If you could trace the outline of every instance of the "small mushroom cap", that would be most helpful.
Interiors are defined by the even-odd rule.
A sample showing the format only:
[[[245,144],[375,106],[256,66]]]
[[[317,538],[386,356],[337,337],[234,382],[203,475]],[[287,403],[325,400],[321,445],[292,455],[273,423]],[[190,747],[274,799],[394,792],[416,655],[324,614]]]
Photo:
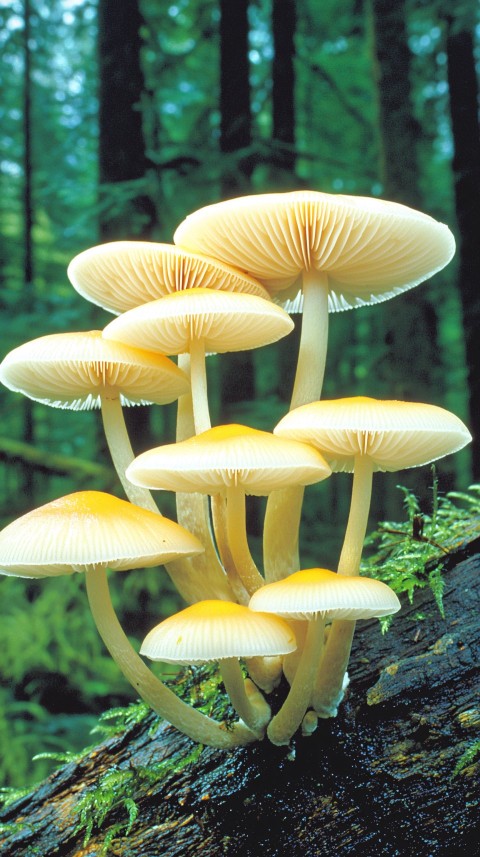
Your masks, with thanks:
[[[274,489],[297,485],[309,485],[327,478],[331,471],[321,455],[314,448],[298,442],[276,437],[270,433],[239,425],[233,424],[213,428],[179,443],[161,446],[143,453],[130,464],[126,472],[127,478],[135,484],[155,489],[212,494],[223,491],[228,487],[237,486],[248,494],[267,495]]]
[[[296,572],[286,578],[266,585],[255,592],[250,601],[249,606],[251,610],[274,613],[288,618],[308,620],[319,615],[329,618],[355,620],[386,616],[397,612],[401,606],[399,600],[393,590],[381,581],[366,577],[340,575],[327,569],[315,568]]]
[[[100,566],[119,571],[162,564],[177,558],[192,556],[203,552],[204,548],[198,539],[178,524],[161,516],[103,492],[85,491],[68,495],[41,506],[9,524],[0,533],[0,573],[30,578],[86,572]]]
[[[248,607],[226,601],[207,600],[196,603],[163,621],[148,633],[139,652],[152,660],[170,663],[188,664],[232,658],[281,655],[292,652],[296,647],[295,635],[288,624],[278,617],[250,611]]]
[[[269,300],[248,294],[195,288],[173,294],[131,310],[108,324],[103,333],[105,338],[117,339],[133,346],[139,345],[171,355],[189,352],[191,340],[203,340],[207,351],[221,353],[256,348],[276,341],[291,332],[294,325],[288,314]]]
[[[455,247],[453,235],[447,227],[424,214],[400,204],[372,198],[328,194],[314,191],[296,191],[288,193],[247,196],[210,205],[192,213],[179,226],[174,237],[175,244],[193,252],[205,252],[258,278],[272,294],[280,292],[279,300],[292,301],[286,305],[291,312],[300,308],[295,299],[301,285],[297,281],[303,271],[324,271],[328,276],[330,310],[341,310],[385,300],[421,282],[445,266],[453,255]]]
[[[123,405],[158,403],[166,404],[189,392],[190,384],[184,372],[165,356],[110,340],[103,340],[101,331],[88,331],[47,335],[25,343],[7,354],[0,366],[0,380],[10,389],[24,394],[32,399],[54,407],[82,410],[100,407],[102,394],[109,398],[120,396]]]
[[[341,399],[318,401],[296,408],[285,416],[274,429],[275,436],[287,437],[311,444],[320,450],[334,471],[353,471],[355,458],[359,455],[369,456],[373,462],[373,469],[379,471],[394,471],[426,464],[461,449],[472,440],[470,432],[459,418],[443,408],[429,404],[379,400],[367,397],[353,397]]]
[[[173,245],[138,241],[115,241],[92,247],[80,253],[71,261],[67,272],[73,286],[83,297],[109,311],[118,314],[171,293],[195,287],[239,291],[269,297],[264,287],[242,272],[231,268],[219,261],[197,254],[187,252]]]

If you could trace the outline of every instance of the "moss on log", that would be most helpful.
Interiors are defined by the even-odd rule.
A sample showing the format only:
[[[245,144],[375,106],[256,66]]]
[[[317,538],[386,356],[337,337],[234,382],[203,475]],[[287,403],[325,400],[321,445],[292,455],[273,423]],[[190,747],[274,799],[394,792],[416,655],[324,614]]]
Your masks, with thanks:
[[[30,794],[4,810],[0,819],[6,827],[0,838],[0,857],[95,857],[104,853],[126,857],[223,857],[253,857],[257,855],[305,857],[320,855],[410,855],[414,856],[480,854],[479,787],[480,764],[474,760],[454,776],[461,755],[480,737],[479,657],[480,557],[466,549],[455,566],[449,556],[444,592],[445,620],[440,616],[428,589],[418,592],[413,605],[406,603],[389,632],[382,637],[377,622],[360,623],[355,639],[347,697],[336,720],[323,721],[315,734],[296,741],[293,753],[265,742],[229,753],[205,748],[194,762],[182,766],[195,745],[166,724],[158,724],[153,715],[124,734],[105,741],[81,759],[58,770]],[[106,773],[133,776],[143,771],[132,805],[120,799],[113,805],[100,829],[94,827],[89,842],[84,846],[76,807]],[[164,775],[151,780],[147,772],[163,761]],[[131,830],[125,836],[130,811]]]

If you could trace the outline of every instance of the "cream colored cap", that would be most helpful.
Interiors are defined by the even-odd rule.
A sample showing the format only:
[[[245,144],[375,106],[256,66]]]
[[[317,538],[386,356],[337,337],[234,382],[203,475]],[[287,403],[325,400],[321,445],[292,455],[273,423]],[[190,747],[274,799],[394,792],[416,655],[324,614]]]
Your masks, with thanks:
[[[78,254],[70,263],[67,273],[74,288],[85,298],[111,312],[118,314],[171,293],[195,287],[239,291],[269,297],[263,286],[247,275],[220,262],[195,253],[189,253],[173,245],[138,241],[115,241],[92,247]]]
[[[179,443],[162,446],[143,453],[134,460],[127,469],[126,476],[135,484],[155,489],[212,494],[222,491],[229,487],[237,486],[248,494],[267,495],[274,489],[297,485],[309,485],[327,478],[331,471],[321,455],[310,446],[247,427],[233,424],[215,427]]]
[[[9,353],[0,366],[0,381],[10,389],[24,394],[32,399],[55,407],[82,410],[100,407],[102,394],[109,398],[120,396],[123,405],[158,403],[166,404],[189,392],[190,384],[184,372],[165,356],[129,346],[122,343],[103,339],[101,331],[90,331],[47,335],[23,344]]]
[[[394,471],[426,464],[461,449],[472,440],[470,432],[459,418],[443,408],[429,404],[379,400],[367,397],[354,397],[341,399],[317,401],[300,407],[287,414],[278,424],[274,430],[275,435],[312,444],[322,452],[334,471],[353,471],[355,457],[359,455],[369,456],[373,460],[374,470]]]
[[[171,355],[189,352],[191,340],[204,340],[206,351],[221,353],[251,349],[273,343],[292,331],[294,324],[286,312],[268,300],[250,294],[202,289],[190,289],[183,292],[179,292],[133,309],[111,322],[103,331],[104,338],[118,339],[133,346],[139,345]]]
[[[100,566],[118,570],[125,570],[162,564],[177,558],[192,556],[203,552],[204,548],[198,539],[178,524],[161,516],[103,492],[86,491],[67,495],[27,513],[4,528],[0,534],[0,573],[30,578],[86,572]]]
[[[314,568],[296,572],[286,578],[266,585],[255,592],[250,601],[249,606],[253,611],[271,612],[284,617],[307,620],[319,615],[329,618],[355,620],[386,616],[397,612],[401,606],[398,598],[391,588],[382,582],[368,577],[338,575],[334,572],[323,568]]]
[[[420,212],[400,204],[373,198],[329,194],[313,191],[297,191],[286,193],[247,196],[210,205],[192,213],[179,226],[174,237],[175,244],[193,252],[205,252],[258,278],[272,294],[289,290],[277,296],[278,301],[287,301],[286,308],[292,311],[301,309],[296,297],[301,286],[297,281],[303,271],[323,271],[329,276],[329,310],[337,311],[385,300],[418,284],[445,266],[453,256],[455,245],[453,236],[448,227]]]
[[[296,644],[294,633],[285,621],[277,617],[251,611],[247,607],[227,601],[208,600],[196,603],[163,621],[148,633],[139,652],[152,660],[170,663],[188,664],[232,658],[282,655],[294,651]]]

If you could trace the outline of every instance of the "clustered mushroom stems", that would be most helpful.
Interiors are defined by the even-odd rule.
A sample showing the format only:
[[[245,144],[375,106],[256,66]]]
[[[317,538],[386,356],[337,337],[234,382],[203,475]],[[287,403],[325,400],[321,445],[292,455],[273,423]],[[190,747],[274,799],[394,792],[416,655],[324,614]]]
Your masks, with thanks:
[[[194,741],[214,747],[226,749],[243,744],[247,744],[256,739],[257,735],[241,723],[234,724],[229,730],[184,702],[157,678],[132,647],[116,615],[111,600],[106,569],[97,567],[86,573],[87,593],[91,611],[98,631],[106,647],[122,672],[140,697],[157,713]]]
[[[336,710],[343,696],[343,683],[349,660],[356,624],[353,620],[338,619],[333,621],[323,655],[318,665],[312,700],[314,709],[321,717],[330,717]],[[355,457],[350,507],[347,525],[338,565],[338,573],[346,576],[359,574],[363,546],[367,529],[371,500],[373,468],[372,459],[367,455],[357,454]]]
[[[132,484],[125,475],[128,466],[134,459],[135,455],[132,448],[129,435],[126,426],[120,396],[113,390],[107,389],[101,397],[101,414],[106,439],[115,469],[127,497],[132,503],[154,512],[159,513],[158,507],[149,490]]]
[[[290,689],[285,701],[277,714],[273,717],[268,726],[267,733],[270,740],[277,745],[288,745],[292,737],[300,726],[307,710],[310,705],[315,677],[322,654],[324,644],[325,620],[320,613],[308,621],[308,628],[302,654],[298,663]]]
[[[187,603],[209,597],[216,598],[235,599],[235,594],[225,572],[225,568],[219,560],[217,549],[213,536],[209,512],[208,497],[198,493],[190,494],[176,492],[177,521],[183,526],[197,536],[205,548],[205,553],[199,557],[193,557],[187,561],[191,566],[193,576],[201,575],[200,585],[203,594],[195,598],[186,597]],[[180,397],[177,406],[176,441],[180,442],[196,434],[193,397],[194,383],[191,371],[191,352],[178,354],[178,365],[191,380],[191,392]],[[210,418],[208,414],[207,427],[210,427]]]
[[[329,324],[328,297],[328,275],[320,271],[306,270],[302,275],[303,307],[300,342],[290,410],[319,399],[322,391],[327,355]],[[298,546],[300,521],[304,495],[304,487],[297,486],[274,492],[268,499],[264,527],[264,563],[266,580],[271,581],[283,578],[294,571],[299,567],[299,553]]]
[[[182,701],[156,677],[133,648],[123,630],[112,606],[105,567],[98,565],[87,573],[86,587],[92,614],[103,642],[129,682],[150,707],[193,740],[203,744],[226,749],[262,738],[265,732],[274,744],[286,746],[301,725],[304,736],[313,733],[318,717],[334,716],[343,694],[342,688],[355,626],[354,620],[334,620],[325,644],[325,611],[317,612],[306,622],[307,630],[296,654],[287,656],[290,690],[278,713],[272,719],[268,704],[252,680],[244,678],[238,659],[229,657],[218,662],[227,693],[241,720],[228,729]],[[206,552],[167,563],[167,567],[183,598],[190,603],[210,598],[246,604],[263,586],[282,580],[300,568],[298,542],[304,486],[274,490],[268,498],[263,537],[263,577],[250,554],[245,519],[245,489],[235,484],[209,498],[205,494],[177,492],[177,521],[199,539]],[[327,355],[329,288],[334,289],[334,281],[312,261],[301,271],[303,299],[302,330],[290,411],[320,399]],[[188,354],[178,354],[178,366],[191,378],[190,392],[179,397],[177,408],[177,442],[210,430],[204,338],[195,334],[193,320]],[[374,464],[368,455],[356,455],[350,510],[337,575],[358,576],[368,517]],[[135,459],[123,416],[119,391],[106,388],[101,398],[102,419],[113,462],[130,502],[160,514],[149,490],[129,481],[124,473]],[[279,655],[262,658],[252,657],[246,663],[251,676],[267,693],[278,683],[283,660]],[[416,281],[411,271],[399,274],[398,285],[414,285],[450,261],[452,243],[444,250],[434,251],[429,271],[426,265]],[[308,245],[310,224],[299,241]],[[77,289],[88,295],[88,282]],[[423,256],[422,241],[414,251]],[[414,227],[422,216],[414,212]],[[376,256],[377,244],[368,253]],[[391,232],[379,244],[390,241]],[[187,287],[195,288],[194,276]],[[348,245],[348,235],[340,240]],[[110,297],[105,305],[116,302]],[[394,296],[391,288],[386,297]]]

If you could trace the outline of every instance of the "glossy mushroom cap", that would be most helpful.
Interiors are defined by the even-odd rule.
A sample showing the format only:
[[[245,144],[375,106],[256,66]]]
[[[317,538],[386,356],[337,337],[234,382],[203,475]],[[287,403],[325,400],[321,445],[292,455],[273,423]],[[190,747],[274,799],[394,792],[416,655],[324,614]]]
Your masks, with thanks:
[[[299,571],[282,580],[267,585],[256,591],[249,602],[250,610],[268,612],[294,619],[307,620],[319,615],[336,619],[358,620],[390,615],[398,611],[401,605],[395,593],[386,584],[371,578],[356,576],[345,577],[327,569],[315,568]]]
[[[172,245],[151,242],[133,241],[115,241],[90,248],[77,255],[70,263],[67,273],[74,287],[83,297],[107,310],[117,314],[172,293],[196,287],[244,292],[269,297],[263,287],[252,278],[216,260],[197,254],[188,253]]]
[[[379,400],[366,397],[349,398],[314,402],[295,409],[282,418],[274,430],[275,435],[311,444],[320,450],[334,471],[353,471],[355,458],[359,456],[367,456],[371,458],[374,470],[393,471],[423,465],[461,449],[472,440],[470,432],[459,418],[443,408],[429,404]]]
[[[167,563],[176,558],[192,556],[203,552],[204,548],[198,539],[178,524],[154,513],[103,492],[87,491],[71,494],[48,503],[26,514],[5,527],[0,534],[0,573],[30,578],[85,572],[100,566],[118,570],[125,570]]]
[[[330,468],[318,452],[305,444],[277,437],[272,434],[247,427],[234,425],[218,426],[179,443],[162,446],[143,453],[134,460],[127,470],[126,477],[136,484],[155,489],[214,494],[237,485],[247,494],[266,495],[275,489],[295,485],[309,485],[326,478],[330,475]]]
[[[292,652],[296,646],[294,633],[287,623],[278,617],[251,611],[247,607],[225,601],[208,600],[199,602],[166,619],[148,633],[139,652],[153,660],[170,663],[189,664],[231,658],[280,655]]]
[[[102,394],[109,398],[120,396],[122,405],[152,403],[165,404],[173,401],[190,390],[189,380],[184,372],[165,356],[102,338],[102,332],[96,331],[52,334],[25,343],[9,353],[0,366],[0,381],[10,389],[22,393],[35,400],[55,407],[81,410],[100,407]]]
[[[105,328],[103,334],[106,339],[117,339],[133,346],[141,344],[150,349],[173,355],[189,351],[192,340],[203,340],[207,351],[221,353],[256,348],[276,341],[291,332],[294,325],[287,313],[270,301],[251,294],[195,288],[173,294],[131,310],[113,321]]]
[[[292,311],[300,308],[294,302],[301,286],[297,281],[303,271],[321,271],[328,275],[329,310],[341,310],[385,300],[423,281],[445,266],[453,256],[455,246],[452,234],[448,228],[427,215],[400,204],[372,198],[328,194],[314,191],[295,192],[241,197],[207,206],[189,215],[177,229],[174,240],[177,245],[192,252],[204,252],[247,272],[262,282],[279,301],[294,301],[287,307]]]

